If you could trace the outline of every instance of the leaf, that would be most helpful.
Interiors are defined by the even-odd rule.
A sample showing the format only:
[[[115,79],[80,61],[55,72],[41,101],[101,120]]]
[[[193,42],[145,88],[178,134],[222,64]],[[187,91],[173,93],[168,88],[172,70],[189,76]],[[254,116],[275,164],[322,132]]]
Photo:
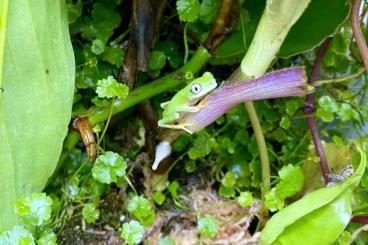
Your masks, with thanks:
[[[198,17],[200,9],[200,4],[198,0],[177,0],[176,4],[178,13],[179,15],[179,19],[182,21],[192,22],[196,20]]]
[[[30,231],[29,231],[23,227],[19,226],[14,226],[12,230],[4,232],[0,235],[0,245],[8,245],[12,244],[17,245],[35,245],[34,238]]]
[[[158,205],[162,205],[165,202],[166,198],[166,196],[161,192],[154,192],[152,196],[152,197],[156,204],[157,203]]]
[[[67,10],[63,0],[54,1],[44,0],[35,1],[27,0],[13,0],[9,1],[2,1],[1,4],[9,2],[8,14],[6,17],[6,9],[1,8],[0,16],[7,20],[7,26],[5,40],[5,49],[0,45],[0,56],[4,55],[4,61],[0,63],[0,68],[3,72],[0,76],[0,135],[0,200],[2,200],[0,216],[0,231],[6,230],[18,223],[14,210],[14,202],[17,198],[41,191],[54,170],[56,166],[62,147],[63,140],[67,132],[68,126],[70,120],[73,97],[75,64],[68,29]]]
[[[128,223],[124,223],[122,227],[121,236],[125,240],[127,244],[131,245],[140,243],[143,237],[144,232],[144,228],[142,226],[138,221],[133,220]]]
[[[51,231],[45,231],[37,241],[37,245],[57,245],[57,239],[56,234]]]
[[[327,187],[314,191],[275,214],[268,222],[261,233],[260,240],[260,244],[321,244],[329,244],[336,240],[349,222],[351,217],[351,205],[352,189],[357,186],[365,170],[366,164],[366,153],[360,151],[361,161],[355,173],[344,181],[332,187]]]
[[[84,218],[89,223],[93,223],[99,218],[100,214],[100,212],[93,203],[88,203],[86,204],[85,204],[82,210],[82,214]]]
[[[280,181],[276,185],[276,186],[266,193],[265,198],[265,203],[266,207],[272,211],[281,210],[284,206],[284,200],[288,197],[292,196],[302,189],[303,185],[304,179],[303,173],[300,167],[289,164],[289,165],[283,167],[278,173],[280,177]]]
[[[96,160],[92,169],[92,176],[97,180],[102,183],[109,184],[112,182],[116,183],[117,181],[117,177],[121,177],[125,175],[125,171],[127,167],[127,164],[123,158],[123,157],[116,153],[109,151],[108,151],[104,154],[99,156]]]
[[[198,221],[197,228],[199,232],[200,233],[206,237],[211,238],[215,237],[217,232],[219,228],[219,224],[217,220],[213,217],[209,216],[201,218]]]
[[[253,203],[253,197],[251,193],[249,192],[241,192],[238,198],[237,199],[237,203],[243,207],[247,208],[248,207]]]
[[[197,137],[194,142],[193,145],[193,147],[189,149],[188,154],[190,159],[194,160],[200,158],[201,158],[207,155],[211,152],[212,148],[210,142],[210,137],[207,133],[203,132],[204,133],[198,133]]]
[[[142,223],[142,225],[147,226],[151,225],[154,221],[155,215],[151,202],[149,200],[142,196],[132,196],[128,201],[127,211],[130,213]]]
[[[309,6],[300,18],[291,29],[281,47],[279,55],[282,57],[288,57],[312,49],[317,46],[327,37],[335,33],[340,24],[346,19],[349,14],[350,8],[350,1],[342,0],[312,0]]]
[[[51,216],[52,206],[53,202],[51,198],[47,197],[45,193],[32,193],[30,197],[23,197],[18,199],[15,203],[15,208],[18,215],[22,217],[25,223],[34,226],[39,226],[43,225],[50,220]]]
[[[119,83],[112,76],[108,76],[106,79],[102,79],[98,81],[97,85],[96,92],[100,98],[110,98],[117,97],[121,99],[125,99],[128,95],[129,89],[127,85]]]
[[[154,70],[159,70],[163,68],[166,64],[166,58],[167,58],[164,52],[163,51],[153,50],[151,54],[149,64],[149,69]]]
[[[212,23],[215,19],[221,2],[219,1],[221,0],[204,0],[201,2],[200,9],[199,18],[203,23],[208,24]]]

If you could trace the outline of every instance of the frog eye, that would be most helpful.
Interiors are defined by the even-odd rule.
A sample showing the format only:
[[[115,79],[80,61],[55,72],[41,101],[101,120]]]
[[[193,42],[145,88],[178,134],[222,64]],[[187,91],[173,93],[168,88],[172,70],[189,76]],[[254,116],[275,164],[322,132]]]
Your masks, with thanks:
[[[199,93],[202,89],[201,85],[197,83],[196,83],[192,85],[191,88],[191,92],[195,94]]]

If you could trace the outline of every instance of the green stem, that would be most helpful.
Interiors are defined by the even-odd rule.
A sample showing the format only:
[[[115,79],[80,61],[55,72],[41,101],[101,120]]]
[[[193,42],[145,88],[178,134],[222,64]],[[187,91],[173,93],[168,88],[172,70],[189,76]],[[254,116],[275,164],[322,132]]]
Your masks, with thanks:
[[[250,102],[245,102],[245,107],[248,113],[254,133],[256,138],[257,145],[260,156],[261,167],[262,173],[262,198],[264,198],[264,194],[268,192],[270,188],[270,165],[265,138],[261,127],[260,122],[255,109],[253,102],[249,101]]]
[[[200,47],[189,61],[176,71],[145,85],[139,87],[131,92],[127,98],[123,100],[117,99],[112,105],[112,115],[116,114],[129,108],[143,101],[162,93],[174,88],[184,81],[186,81],[185,76],[185,72],[197,73],[208,60],[211,56],[207,50],[203,47]],[[89,121],[93,125],[98,123],[107,119],[110,113],[110,105],[105,107],[100,107],[94,108],[88,112]]]
[[[350,75],[339,78],[333,79],[319,80],[313,83],[315,84],[312,85],[317,86],[318,86],[331,83],[335,83],[344,82],[355,78],[359,76],[364,72],[365,72],[365,68],[363,67],[359,69],[358,72],[355,73]]]

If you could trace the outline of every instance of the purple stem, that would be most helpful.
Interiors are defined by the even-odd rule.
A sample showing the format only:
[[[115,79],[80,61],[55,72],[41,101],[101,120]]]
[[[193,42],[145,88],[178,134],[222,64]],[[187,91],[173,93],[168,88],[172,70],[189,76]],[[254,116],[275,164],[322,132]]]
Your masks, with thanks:
[[[368,72],[368,48],[360,26],[359,16],[359,12],[362,1],[363,0],[354,0],[351,12],[351,23],[354,37],[361,54],[366,69]]]
[[[193,132],[198,131],[211,123],[226,112],[232,107],[243,102],[256,100],[294,96],[302,96],[307,94],[308,92],[304,67],[293,67],[274,72],[269,73],[256,79],[229,84],[223,84],[212,93],[202,100],[198,106],[203,108],[199,112],[186,114],[180,122],[180,124],[184,125]]]
[[[328,173],[329,175],[330,173],[326,157],[323,148],[317,126],[313,118],[314,108],[314,94],[312,93],[307,95],[305,104],[304,111],[307,117],[307,122],[311,132],[317,155],[320,157],[320,165],[323,175],[326,185],[329,181]],[[311,85],[317,80],[320,72],[321,63],[326,52],[331,39],[327,37],[321,46],[319,50],[316,58],[313,65],[311,74],[310,78],[308,82]]]

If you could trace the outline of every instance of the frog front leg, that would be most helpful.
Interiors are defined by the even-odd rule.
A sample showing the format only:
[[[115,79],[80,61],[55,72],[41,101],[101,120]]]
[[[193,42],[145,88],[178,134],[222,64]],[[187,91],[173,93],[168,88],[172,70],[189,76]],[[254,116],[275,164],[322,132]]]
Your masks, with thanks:
[[[200,110],[199,108],[195,106],[181,105],[182,106],[178,106],[174,109],[178,112],[183,112],[194,113],[199,111]]]

